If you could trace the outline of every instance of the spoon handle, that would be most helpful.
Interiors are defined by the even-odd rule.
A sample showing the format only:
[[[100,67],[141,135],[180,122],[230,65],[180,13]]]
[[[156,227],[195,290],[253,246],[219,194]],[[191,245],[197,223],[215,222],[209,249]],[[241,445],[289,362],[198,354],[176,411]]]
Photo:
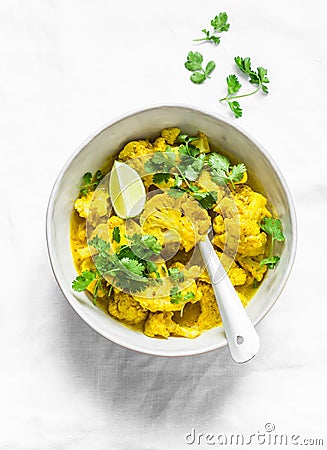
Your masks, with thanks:
[[[229,278],[216,253],[208,237],[198,244],[209,275],[218,305],[221,316],[231,355],[234,361],[238,363],[243,363],[248,361],[256,355],[260,347],[260,339],[239,298]]]

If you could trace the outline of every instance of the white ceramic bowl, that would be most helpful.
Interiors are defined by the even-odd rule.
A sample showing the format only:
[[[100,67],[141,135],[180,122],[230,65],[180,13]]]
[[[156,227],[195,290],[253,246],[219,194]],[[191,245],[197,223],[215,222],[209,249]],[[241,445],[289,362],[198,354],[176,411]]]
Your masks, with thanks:
[[[121,117],[106,125],[91,136],[74,152],[61,171],[56,181],[49,201],[46,227],[49,256],[54,274],[63,293],[73,308],[87,324],[106,338],[127,348],[154,355],[167,356],[181,356],[198,354],[222,347],[227,343],[222,328],[215,328],[192,340],[183,338],[153,339],[127,328],[95,306],[85,293],[74,292],[71,288],[71,284],[76,275],[70,248],[70,220],[74,201],[78,195],[78,186],[84,172],[93,172],[100,167],[109,156],[114,155],[130,140],[157,136],[164,127],[177,126],[190,135],[195,135],[199,129],[208,136],[212,144],[221,148],[236,159],[245,163],[251,175],[264,185],[265,193],[282,222],[286,239],[282,250],[281,259],[275,269],[268,272],[258,291],[247,307],[247,312],[254,324],[260,322],[273,306],[280,294],[287,280],[294,260],[296,248],[296,219],[293,203],[287,186],[277,166],[271,157],[258,142],[233,123],[222,116],[192,107],[180,105],[163,105],[140,110]]]

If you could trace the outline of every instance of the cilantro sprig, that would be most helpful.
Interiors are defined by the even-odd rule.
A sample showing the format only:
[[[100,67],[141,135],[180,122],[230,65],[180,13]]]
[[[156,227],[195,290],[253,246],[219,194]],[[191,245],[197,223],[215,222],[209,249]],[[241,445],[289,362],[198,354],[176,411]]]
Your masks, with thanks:
[[[217,201],[217,191],[201,191],[199,187],[194,185],[190,185],[186,188],[178,187],[171,187],[168,192],[168,196],[169,195],[175,198],[179,198],[186,193],[190,195],[197,200],[200,205],[205,209],[211,209]]]
[[[177,198],[187,193],[195,198],[203,208],[210,209],[216,203],[217,195],[216,191],[204,192],[198,187],[191,183],[197,180],[204,165],[205,161],[205,154],[201,153],[199,149],[191,143],[199,138],[182,133],[177,139],[180,144],[177,150],[181,156],[178,162],[176,160],[176,154],[171,151],[171,147],[167,147],[166,152],[157,152],[145,163],[144,168],[147,173],[156,172],[153,176],[153,182],[157,184],[166,183],[173,177],[174,185],[169,189],[168,194]],[[182,187],[183,181],[186,187]]]
[[[183,302],[183,305],[180,314],[182,317],[184,307],[187,301],[194,298],[195,294],[191,291],[186,292],[183,297],[183,294],[179,287],[179,283],[182,283],[185,279],[184,273],[180,269],[176,268],[178,267],[168,268],[168,275],[172,278],[174,285],[170,291],[170,302],[173,304],[178,304]]]
[[[243,58],[238,56],[233,59],[241,72],[249,76],[248,81],[252,84],[257,85],[257,88],[253,91],[245,94],[237,95],[233,95],[238,93],[242,86],[237,76],[234,74],[229,75],[226,79],[228,92],[226,97],[220,99],[220,102],[226,101],[228,104],[235,117],[238,118],[242,116],[242,109],[239,103],[236,99],[247,97],[255,94],[261,90],[266,94],[268,94],[268,90],[267,83],[269,83],[269,80],[267,76],[267,69],[259,66],[256,71],[251,69],[251,60],[249,57]]]
[[[193,40],[199,42],[204,41],[208,41],[214,43],[215,45],[219,45],[220,43],[220,37],[215,34],[229,31],[230,25],[228,22],[228,16],[226,12],[221,12],[212,19],[210,23],[213,30],[211,31],[204,29],[200,30],[204,33],[205,37],[199,38]]]
[[[170,302],[173,304],[178,304],[182,302],[182,308],[180,312],[180,316],[182,317],[184,308],[187,301],[195,298],[195,294],[191,291],[187,291],[183,297],[183,294],[181,290],[180,291],[178,286],[173,286],[170,291]]]
[[[159,254],[162,249],[161,245],[153,235],[142,235],[136,233],[129,238],[131,244],[121,246],[117,253],[112,252],[110,243],[96,236],[87,243],[98,252],[94,257],[94,262],[96,267],[96,271],[85,271],[76,277],[71,286],[75,291],[82,292],[96,279],[96,283],[93,292],[94,302],[96,302],[98,288],[104,291],[103,284],[105,276],[111,276],[115,278],[115,284],[123,289],[132,292],[136,292],[144,290],[149,282],[148,275],[153,272],[158,273],[156,264],[150,258]],[[118,233],[114,230],[113,234],[118,238]]]
[[[190,51],[187,56],[187,60],[184,64],[185,68],[194,73],[190,77],[191,81],[196,84],[202,84],[205,80],[210,78],[210,74],[212,73],[216,66],[215,61],[209,61],[205,67],[202,66],[203,58],[202,54],[198,52],[194,52]]]
[[[184,275],[184,274],[181,270],[176,267],[174,267],[168,269],[168,275],[176,282],[183,282],[185,278]]]
[[[95,284],[93,290],[93,302],[96,306],[99,288],[105,294],[109,296],[111,291],[109,288],[108,294],[103,286],[103,279],[98,271],[89,270],[85,270],[79,275],[75,279],[72,283],[72,288],[77,292],[81,292],[87,289],[90,284],[95,280]]]
[[[82,196],[86,196],[89,192],[94,191],[100,182],[102,180],[103,176],[102,172],[98,169],[93,176],[91,172],[88,172],[84,174],[82,179],[82,183],[79,189],[80,189],[80,195]]]
[[[285,240],[285,237],[283,233],[281,220],[279,219],[268,217],[264,217],[260,225],[261,229],[271,237],[271,243],[269,252],[268,257],[261,260],[260,265],[267,265],[269,269],[273,269],[279,261],[280,257],[276,255],[273,255],[274,242],[277,241],[281,242]]]
[[[235,182],[239,182],[243,177],[246,171],[246,166],[242,163],[235,165],[231,165],[230,160],[224,155],[214,152],[216,153],[211,153],[208,157],[208,164],[212,170],[210,172],[212,180],[219,185],[226,185],[230,182],[232,186],[235,190]]]

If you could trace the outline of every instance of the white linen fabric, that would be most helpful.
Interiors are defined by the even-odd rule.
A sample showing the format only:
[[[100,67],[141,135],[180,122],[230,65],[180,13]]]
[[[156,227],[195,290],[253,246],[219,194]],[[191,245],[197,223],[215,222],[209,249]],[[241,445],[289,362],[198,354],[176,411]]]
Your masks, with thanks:
[[[327,216],[326,89],[327,80],[325,43],[327,38],[324,10],[320,1],[277,0],[273,2],[189,0],[156,2],[149,0],[66,0],[2,0],[0,4],[1,212],[1,281],[0,330],[1,367],[0,374],[0,450],[70,449],[115,450],[148,450],[223,447],[221,435],[243,433],[245,437],[255,433],[299,435],[300,439],[323,438],[326,446],[327,348],[325,273]],[[262,341],[260,354],[249,363],[239,366],[232,362],[227,348],[198,356],[170,359],[138,354],[107,341],[86,325],[71,309],[57,286],[48,261],[45,238],[45,216],[48,198],[56,176],[64,163],[81,141],[102,124],[127,111],[157,103],[176,102],[192,104],[230,116],[228,106],[217,101],[226,93],[225,77],[235,70],[233,59],[236,55],[252,57],[253,65],[267,67],[271,93],[240,100],[245,114],[235,122],[246,129],[267,148],[283,172],[294,198],[298,217],[299,239],[296,262],[287,286],[274,308],[257,328]],[[217,64],[211,79],[199,86],[192,84],[184,65],[189,50],[200,50],[206,62],[214,58]],[[214,16],[226,10],[231,22],[230,32],[221,34],[221,46],[193,43]],[[246,448],[269,448],[256,437]],[[228,442],[223,448],[238,448],[242,446]],[[244,91],[252,88],[244,81]]]

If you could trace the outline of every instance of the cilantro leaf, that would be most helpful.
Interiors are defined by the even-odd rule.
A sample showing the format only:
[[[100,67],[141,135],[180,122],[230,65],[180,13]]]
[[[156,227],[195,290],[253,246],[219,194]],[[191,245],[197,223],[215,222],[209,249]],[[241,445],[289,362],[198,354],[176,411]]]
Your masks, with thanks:
[[[235,182],[240,182],[243,177],[244,173],[246,172],[246,168],[244,164],[242,163],[235,165],[232,167],[230,175],[232,180]]]
[[[217,201],[217,192],[213,191],[209,191],[211,192],[203,192],[199,193],[199,192],[193,194],[193,196],[200,204],[204,209],[211,209]]]
[[[242,117],[242,113],[243,113],[242,109],[239,103],[240,102],[234,101],[228,101],[228,104],[236,119]]]
[[[194,52],[190,51],[187,56],[187,60],[184,65],[186,69],[193,72],[196,71],[202,70],[203,55],[198,52]]]
[[[151,261],[147,261],[146,264],[146,268],[149,273],[157,272],[155,273],[159,274],[158,269],[155,263]]]
[[[179,198],[185,194],[185,190],[183,190],[171,187],[168,191],[168,195],[174,198]]]
[[[177,304],[181,302],[183,298],[182,293],[177,286],[174,286],[170,291],[170,295],[171,299],[170,300],[172,304]]]
[[[176,155],[172,152],[157,152],[145,163],[144,168],[147,173],[153,173],[157,172],[162,173],[169,173],[171,169],[175,166]]]
[[[220,33],[224,31],[226,32],[229,30],[230,24],[227,23],[228,19],[228,16],[226,12],[221,12],[218,16],[217,14],[213,20],[211,20],[211,24],[214,29],[215,32],[219,32]]]
[[[179,154],[180,153],[181,154],[190,156],[195,157],[199,155],[200,151],[193,145],[192,146],[192,142],[198,140],[198,136],[189,136],[186,134],[182,134],[178,136],[177,141],[183,144],[178,147]]]
[[[244,73],[249,74],[252,72],[251,65],[251,60],[249,57],[243,58],[239,56],[238,56],[234,58],[234,60],[238,68]]]
[[[219,185],[226,185],[230,182],[235,189],[234,182],[240,182],[246,170],[246,166],[242,163],[232,166],[229,160],[226,156],[215,153],[211,153],[208,158],[208,163],[211,169],[211,177],[214,182]]]
[[[280,258],[281,257],[274,255],[276,256],[271,256],[270,258],[266,258],[260,261],[260,266],[267,265],[268,268],[270,269],[274,269],[277,263],[279,262]]]
[[[184,273],[177,268],[175,267],[173,268],[169,268],[168,271],[168,275],[176,282],[183,282],[185,278],[184,275]]]
[[[208,74],[209,76],[213,71],[215,69],[216,65],[214,61],[209,61],[206,66],[205,70],[205,74],[208,78]]]
[[[135,233],[130,239],[131,241],[131,248],[139,253],[143,253],[143,259],[147,259],[151,256],[153,256],[153,253],[158,254],[162,251],[162,246],[155,236],[147,234],[142,235],[142,234]]]
[[[80,195],[82,196],[86,196],[89,192],[94,191],[102,179],[103,177],[101,170],[97,170],[93,177],[91,172],[88,172],[84,174],[82,179],[82,183],[79,189],[80,189]]]
[[[191,156],[183,156],[178,166],[177,167],[178,171],[183,177],[188,179],[190,181],[195,181],[198,177],[203,167],[205,158],[205,154],[201,154],[196,158],[195,158]]]
[[[143,276],[144,268],[144,266],[139,262],[134,259],[130,259],[126,257],[125,257],[120,260],[120,261],[123,266],[127,269],[134,274],[139,276]]]
[[[220,169],[224,171],[228,171],[230,167],[230,160],[224,155],[214,152],[209,154],[208,158],[208,162],[211,168],[218,170]]]
[[[190,78],[191,81],[196,84],[200,84],[208,78],[210,78],[210,75],[215,68],[215,61],[209,61],[205,69],[202,67],[203,57],[199,52],[194,52],[190,51],[187,56],[187,60],[184,64],[185,68],[193,73]]]
[[[121,238],[120,235],[120,231],[119,227],[114,227],[112,234],[112,240],[113,240],[118,243],[120,243]]]
[[[171,176],[169,172],[165,172],[161,173],[157,173],[153,175],[152,179],[153,183],[157,184],[166,183],[169,181]]]
[[[110,249],[110,243],[104,240],[97,235],[93,238],[93,239],[88,242],[88,245],[94,247],[97,251],[102,252],[109,251]]]
[[[72,287],[74,291],[81,292],[85,290],[86,290],[90,283],[95,280],[97,276],[96,272],[88,270],[84,271],[83,271],[81,275],[78,275],[72,283]]]
[[[189,299],[193,299],[195,298],[195,294],[191,291],[189,291],[185,294],[184,299],[184,301],[191,300]]]
[[[271,236],[271,244],[269,253],[268,257],[263,259],[260,263],[260,265],[267,265],[269,269],[273,269],[279,261],[281,257],[274,255],[276,256],[272,256],[274,243],[275,240],[281,242],[285,240],[285,237],[282,230],[282,224],[280,219],[273,218],[269,217],[266,217],[262,219],[260,226],[262,230],[266,233]]]
[[[227,23],[228,19],[228,16],[226,12],[221,12],[213,18],[210,23],[213,29],[212,32],[211,32],[206,29],[201,29],[202,33],[204,33],[205,37],[196,39],[193,40],[196,41],[208,41],[218,45],[220,44],[220,37],[215,34],[215,33],[219,33],[226,32],[228,31],[230,27],[230,23]]]
[[[229,75],[226,80],[227,80],[228,90],[228,94],[233,94],[237,92],[241,87],[242,86],[239,81],[237,76],[234,74],[230,75]]]
[[[204,82],[206,78],[207,78],[205,73],[198,72],[194,72],[190,77],[190,79],[193,83],[198,84],[200,84]]]
[[[261,229],[271,236],[273,240],[282,241],[286,240],[284,234],[283,236],[282,225],[280,219],[277,219],[269,217],[264,217],[260,225]]]

